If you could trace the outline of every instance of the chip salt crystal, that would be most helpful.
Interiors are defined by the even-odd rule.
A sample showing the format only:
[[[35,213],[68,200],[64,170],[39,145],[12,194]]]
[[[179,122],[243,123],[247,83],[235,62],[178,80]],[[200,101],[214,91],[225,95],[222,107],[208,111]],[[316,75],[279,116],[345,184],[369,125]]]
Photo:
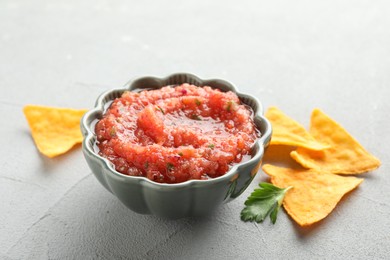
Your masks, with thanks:
[[[304,148],[299,148],[295,151],[291,152],[291,157],[305,168],[311,168],[338,174],[358,174],[373,170],[379,167],[381,163],[378,159],[365,150],[361,144],[356,140],[340,125],[320,110],[315,108],[312,113],[311,120],[310,134],[318,141],[329,144],[330,148],[320,152],[314,152]]]
[[[329,215],[344,195],[357,187],[364,179],[353,177],[346,177],[311,169],[295,170],[297,169],[284,168],[266,164],[262,168],[266,174],[270,176],[272,184],[281,188],[285,188],[290,186],[294,187],[285,195],[283,205],[289,215],[301,226],[309,226],[323,219]]]
[[[300,124],[285,114],[279,109],[276,107],[270,107],[265,114],[266,118],[271,122],[273,128],[273,132],[270,145],[285,145],[301,147],[311,150],[320,151],[329,148],[329,145],[322,143],[318,141]]]
[[[57,156],[66,152],[72,148],[76,143],[81,143],[83,138],[79,127],[81,118],[87,110],[78,110],[66,108],[60,108],[32,105],[28,105],[24,107],[23,111],[31,130],[32,136],[37,147],[40,152],[50,158]]]

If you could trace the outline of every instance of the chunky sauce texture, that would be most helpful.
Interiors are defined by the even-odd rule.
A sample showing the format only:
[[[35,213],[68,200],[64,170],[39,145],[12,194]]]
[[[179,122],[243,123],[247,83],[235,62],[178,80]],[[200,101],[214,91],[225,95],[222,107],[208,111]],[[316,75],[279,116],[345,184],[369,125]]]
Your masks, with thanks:
[[[237,95],[232,92],[224,92],[207,86],[199,87],[188,84],[183,84],[178,86],[167,86],[157,90],[147,90],[140,92],[126,92],[119,98],[115,99],[95,127],[99,154],[112,162],[119,173],[134,176],[143,176],[160,183],[178,183],[193,179],[206,179],[218,177],[226,173],[233,164],[240,162],[250,155],[251,148],[260,134],[253,123],[253,112],[251,108],[241,103]]]

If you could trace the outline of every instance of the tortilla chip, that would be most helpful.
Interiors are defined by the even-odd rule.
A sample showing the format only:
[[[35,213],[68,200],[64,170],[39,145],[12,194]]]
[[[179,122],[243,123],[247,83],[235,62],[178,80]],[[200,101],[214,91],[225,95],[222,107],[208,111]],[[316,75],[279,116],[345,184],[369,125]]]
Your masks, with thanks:
[[[283,168],[267,164],[263,166],[263,170],[271,177],[271,182],[275,185],[281,188],[285,188],[289,186],[294,186],[286,194],[283,203],[283,205],[289,215],[301,226],[307,226],[317,222],[328,216],[344,195],[357,187],[364,179],[353,177],[345,177],[329,173],[325,173],[314,169],[305,170],[296,170],[287,168]]]
[[[282,111],[275,107],[270,107],[267,111],[265,115],[267,119],[271,122],[273,130],[271,141],[270,145],[287,145],[292,146],[303,147],[307,149],[318,151],[323,150],[329,148],[329,145],[324,144],[317,141],[304,127],[294,120],[283,113]]]
[[[79,127],[81,118],[87,110],[78,110],[63,108],[58,108],[30,105],[24,107],[23,111],[30,127],[32,134],[32,136],[39,151],[43,154],[51,158],[64,153],[71,149],[74,145],[81,142],[83,138]]]
[[[291,152],[291,157],[304,167],[307,168],[317,169],[323,171],[340,174],[355,174],[362,173],[376,169],[380,166],[380,161],[364,149],[343,127],[326,115],[319,109],[314,109],[312,115],[310,133],[319,141],[329,144],[332,148],[319,152],[314,152],[307,149],[299,148],[295,151]]]

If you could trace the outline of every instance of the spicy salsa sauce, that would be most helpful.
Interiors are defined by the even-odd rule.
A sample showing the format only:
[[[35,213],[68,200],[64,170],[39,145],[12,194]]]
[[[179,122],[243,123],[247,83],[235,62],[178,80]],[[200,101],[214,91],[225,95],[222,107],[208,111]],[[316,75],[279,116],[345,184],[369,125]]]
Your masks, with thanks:
[[[120,98],[115,99],[96,126],[97,143],[99,154],[112,162],[119,173],[134,176],[143,176],[160,183],[178,183],[193,179],[206,179],[218,177],[226,173],[232,165],[241,161],[250,154],[251,147],[260,134],[253,121],[253,112],[251,108],[241,103],[237,95],[232,92],[224,92],[207,86],[199,87],[188,84],[184,84],[177,86],[168,86],[155,90],[147,90],[140,92],[124,92]]]

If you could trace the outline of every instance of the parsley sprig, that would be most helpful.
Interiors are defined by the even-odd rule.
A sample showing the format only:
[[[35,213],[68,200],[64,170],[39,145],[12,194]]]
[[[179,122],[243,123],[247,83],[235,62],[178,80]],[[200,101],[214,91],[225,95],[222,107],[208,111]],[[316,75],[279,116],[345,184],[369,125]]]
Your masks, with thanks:
[[[278,212],[281,206],[286,193],[292,186],[283,189],[275,186],[269,183],[262,182],[259,185],[260,188],[254,190],[245,202],[246,207],[241,211],[241,219],[244,221],[255,221],[258,223],[262,222],[269,214],[272,223],[275,224],[277,217]]]

